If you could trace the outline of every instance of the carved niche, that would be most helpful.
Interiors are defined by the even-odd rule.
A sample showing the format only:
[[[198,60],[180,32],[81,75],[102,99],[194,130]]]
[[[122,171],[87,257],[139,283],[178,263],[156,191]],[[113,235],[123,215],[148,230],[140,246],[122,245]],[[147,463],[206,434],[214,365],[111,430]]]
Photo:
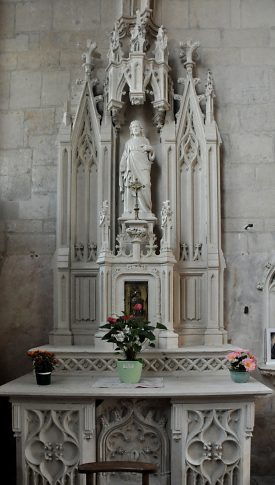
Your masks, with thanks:
[[[156,402],[156,400],[126,400],[116,401],[105,400],[97,407],[97,447],[98,459],[102,460],[143,461],[153,463],[157,465],[159,471],[158,476],[150,479],[151,484],[166,485],[170,484],[170,455],[169,432],[168,428],[170,408],[169,402],[164,400],[160,402]],[[121,474],[113,474],[112,480],[111,484],[128,484],[139,483],[140,475],[133,479],[133,475]]]

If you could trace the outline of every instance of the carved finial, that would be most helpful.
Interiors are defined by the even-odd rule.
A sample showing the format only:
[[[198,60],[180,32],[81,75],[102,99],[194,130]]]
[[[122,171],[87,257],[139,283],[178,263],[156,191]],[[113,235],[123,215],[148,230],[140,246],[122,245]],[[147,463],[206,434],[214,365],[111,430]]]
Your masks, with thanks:
[[[121,48],[121,44],[119,30],[119,24],[120,23],[116,22],[113,31],[111,32],[110,45],[108,56],[109,62],[115,62],[119,63],[120,61],[123,56],[123,52]]]
[[[206,97],[209,96],[215,97],[214,86],[213,78],[212,74],[210,70],[208,70],[207,76],[207,80],[205,86],[205,95]]]
[[[84,65],[85,71],[85,75],[86,79],[90,79],[91,73],[94,67],[94,65],[92,59],[93,52],[94,52],[97,46],[98,45],[94,42],[93,44],[92,42],[89,38],[87,41],[87,51],[82,54],[82,59],[84,62],[83,67]]]
[[[189,40],[185,43],[181,42],[180,45],[181,50],[180,54],[180,58],[184,61],[184,65],[187,71],[187,72],[192,73],[193,66],[195,65],[195,54],[197,49],[200,45],[200,43],[196,41],[197,42],[192,42],[192,40]]]
[[[211,123],[214,119],[214,106],[213,99],[215,96],[213,79],[212,75],[210,71],[208,71],[206,85],[205,84],[206,90],[205,89],[206,109],[206,123]]]

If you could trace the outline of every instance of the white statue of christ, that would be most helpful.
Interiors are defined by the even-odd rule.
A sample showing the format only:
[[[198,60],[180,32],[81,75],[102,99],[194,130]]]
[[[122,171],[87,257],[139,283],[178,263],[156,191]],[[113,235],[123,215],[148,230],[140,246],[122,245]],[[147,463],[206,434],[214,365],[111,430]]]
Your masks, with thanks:
[[[130,185],[137,181],[143,186],[138,192],[138,203],[141,214],[152,214],[151,189],[151,183],[150,179],[151,165],[155,157],[155,153],[149,141],[144,135],[142,124],[137,120],[133,120],[130,125],[130,132],[131,138],[126,142],[120,163],[120,173],[119,182],[120,190],[124,204],[124,214],[134,215],[135,196],[135,192]]]

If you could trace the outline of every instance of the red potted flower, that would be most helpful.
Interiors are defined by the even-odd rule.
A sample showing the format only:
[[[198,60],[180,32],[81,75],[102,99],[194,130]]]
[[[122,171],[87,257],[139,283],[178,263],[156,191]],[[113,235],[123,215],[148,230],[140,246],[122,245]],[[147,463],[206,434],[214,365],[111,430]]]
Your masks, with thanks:
[[[47,385],[51,383],[51,374],[55,366],[58,362],[53,352],[48,351],[40,349],[31,350],[26,353],[32,360],[33,366],[36,376],[37,384],[42,385]]]
[[[156,337],[154,332],[156,329],[167,330],[166,326],[158,322],[156,326],[152,326],[149,321],[142,316],[142,305],[138,303],[133,306],[133,315],[128,315],[124,313],[120,316],[110,316],[107,323],[100,328],[108,330],[102,338],[104,340],[115,345],[115,352],[122,354],[122,358],[117,361],[117,366],[120,378],[124,382],[134,383],[139,382],[142,369],[142,359],[137,356],[145,346],[155,347],[155,341]],[[128,377],[124,376],[126,369],[131,369],[133,376]],[[120,373],[120,368],[123,371]]]

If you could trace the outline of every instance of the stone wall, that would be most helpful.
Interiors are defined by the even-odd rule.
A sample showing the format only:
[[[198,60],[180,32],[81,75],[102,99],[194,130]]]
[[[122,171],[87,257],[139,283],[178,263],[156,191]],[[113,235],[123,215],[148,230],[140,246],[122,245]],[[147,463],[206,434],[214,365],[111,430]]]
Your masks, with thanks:
[[[96,60],[97,77],[103,78],[108,46],[108,35],[119,12],[120,0],[8,0],[0,2],[0,194],[1,228],[0,246],[1,264],[0,291],[0,329],[1,383],[30,370],[30,364],[25,355],[27,349],[46,342],[53,318],[53,282],[51,261],[55,246],[56,179],[56,138],[67,94],[74,91],[75,79],[82,77],[81,56],[88,38],[96,40],[101,57]],[[221,168],[222,184],[223,246],[227,267],[225,278],[225,320],[231,342],[249,348],[260,356],[263,344],[262,318],[263,308],[262,294],[255,288],[262,276],[264,265],[275,245],[275,164],[274,141],[275,117],[275,0],[156,0],[156,22],[164,24],[168,31],[171,62],[177,77],[184,75],[178,57],[178,41],[190,39],[201,41],[198,75],[204,80],[207,68],[211,69],[215,81],[217,118],[223,142]],[[269,430],[275,428],[274,398],[260,400],[258,407],[253,454],[253,472],[258,475],[274,475],[268,450],[275,450],[275,432]],[[252,229],[244,230],[246,223],[254,224]],[[257,483],[272,483],[262,478]],[[248,313],[244,313],[244,306],[248,306]]]

